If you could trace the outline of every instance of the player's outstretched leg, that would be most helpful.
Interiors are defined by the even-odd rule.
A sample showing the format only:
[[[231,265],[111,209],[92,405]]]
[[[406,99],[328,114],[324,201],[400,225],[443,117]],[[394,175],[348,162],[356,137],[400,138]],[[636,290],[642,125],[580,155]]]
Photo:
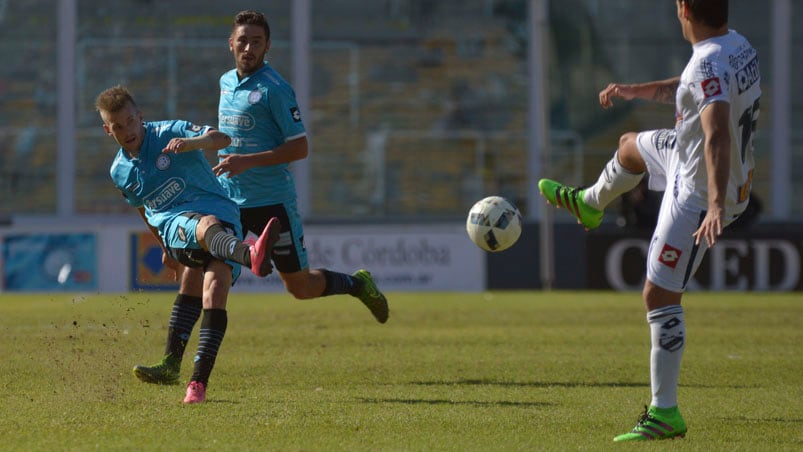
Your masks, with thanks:
[[[180,367],[181,360],[170,355],[166,355],[160,363],[150,366],[136,365],[133,369],[134,375],[141,381],[153,384],[174,385],[179,383]]]
[[[357,296],[361,301],[368,308],[379,323],[384,323],[388,320],[389,314],[389,308],[386,298],[376,285],[370,273],[366,270],[360,269],[351,276],[362,282],[362,286]]]
[[[683,438],[687,431],[686,425],[677,407],[667,408],[660,408],[653,406],[645,407],[645,411],[640,417],[635,427],[629,432],[615,437],[614,441],[618,442],[623,441],[638,441],[668,439]]]
[[[270,257],[272,248],[279,239],[281,228],[278,218],[273,217],[269,220],[265,228],[259,238],[251,247],[251,271],[258,276],[262,277],[266,276],[272,272],[272,267]]]
[[[595,229],[601,224],[604,212],[593,208],[586,204],[583,196],[585,191],[584,189],[564,185],[558,182],[548,179],[540,179],[538,186],[539,190],[548,202],[559,208],[563,207],[577,219],[578,223],[583,225],[588,230]]]

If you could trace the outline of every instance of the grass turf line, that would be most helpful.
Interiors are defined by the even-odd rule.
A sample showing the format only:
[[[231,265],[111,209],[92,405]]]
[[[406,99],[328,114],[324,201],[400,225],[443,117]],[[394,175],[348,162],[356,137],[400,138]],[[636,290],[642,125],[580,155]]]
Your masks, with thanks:
[[[157,362],[162,352],[174,293],[149,293],[118,295],[0,294],[1,450],[85,449],[202,450],[532,450],[613,449],[612,436],[631,429],[649,396],[649,334],[639,294],[603,292],[496,292],[492,293],[390,293],[391,317],[386,325],[377,324],[360,302],[346,296],[298,302],[285,295],[231,295],[229,303],[229,327],[209,386],[208,403],[198,406],[182,406],[184,387],[140,384],[130,372],[133,364]],[[800,450],[803,445],[803,364],[801,357],[803,298],[800,294],[688,293],[684,298],[688,334],[679,397],[690,432],[686,439],[669,444],[672,448],[696,450]],[[182,381],[189,379],[198,330],[197,324],[182,367]]]

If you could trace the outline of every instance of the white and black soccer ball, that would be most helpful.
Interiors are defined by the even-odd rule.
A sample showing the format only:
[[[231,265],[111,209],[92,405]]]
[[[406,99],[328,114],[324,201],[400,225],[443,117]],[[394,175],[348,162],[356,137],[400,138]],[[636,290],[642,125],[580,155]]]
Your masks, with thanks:
[[[518,239],[521,233],[522,221],[520,212],[511,202],[501,196],[489,196],[475,203],[469,211],[466,226],[469,237],[475,244],[484,250],[491,252],[496,252],[504,250],[512,246]]]

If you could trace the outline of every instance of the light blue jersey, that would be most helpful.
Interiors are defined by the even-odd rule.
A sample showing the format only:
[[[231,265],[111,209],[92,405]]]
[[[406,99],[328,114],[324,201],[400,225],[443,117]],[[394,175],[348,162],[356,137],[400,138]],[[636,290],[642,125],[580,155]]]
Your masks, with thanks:
[[[305,136],[306,132],[292,87],[266,61],[263,67],[240,81],[235,68],[222,75],[220,79],[219,130],[232,138],[231,146],[220,151],[219,154],[251,154],[273,149],[285,142]],[[226,173],[218,178],[231,198],[241,207],[255,207],[292,202],[296,197],[294,182],[288,164],[256,167],[229,179]]]
[[[128,203],[135,208],[144,206],[146,218],[149,224],[157,229],[165,245],[170,248],[200,248],[194,236],[194,231],[183,231],[181,214],[190,212],[212,215],[236,228],[238,236],[242,238],[238,206],[230,199],[219,183],[202,151],[198,150],[180,153],[161,153],[171,138],[200,136],[207,132],[211,127],[201,127],[183,120],[145,122],[146,133],[138,158],[133,159],[121,148],[118,152],[110,171],[114,185],[121,190]]]

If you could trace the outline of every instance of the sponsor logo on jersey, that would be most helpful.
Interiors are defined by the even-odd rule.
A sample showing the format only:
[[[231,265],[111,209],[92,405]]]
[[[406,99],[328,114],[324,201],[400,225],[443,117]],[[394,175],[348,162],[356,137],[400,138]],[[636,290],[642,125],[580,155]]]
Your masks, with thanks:
[[[744,66],[752,60],[757,58],[757,51],[751,47],[746,48],[748,49],[743,50],[739,53],[734,55],[729,55],[729,63],[733,70],[738,70]]]
[[[663,264],[673,269],[675,269],[678,262],[682,253],[679,249],[675,248],[668,244],[664,244],[664,246],[659,256],[658,260]]]
[[[253,117],[246,112],[241,112],[230,109],[225,109],[220,111],[219,118],[219,125],[221,129],[228,127],[245,131],[253,129],[255,126],[255,121]]]
[[[758,58],[754,58],[736,73],[736,77],[738,88],[738,93],[741,94],[746,91],[759,81],[760,77]]]
[[[298,107],[291,107],[289,111],[290,111],[291,117],[293,118],[294,122],[300,122],[301,120],[301,115],[299,110]]]
[[[714,64],[710,61],[706,60],[701,60],[699,63],[699,73],[701,78],[707,79],[716,77],[716,72],[714,68]]]
[[[722,94],[722,89],[720,79],[719,77],[714,77],[705,80],[701,83],[701,87],[705,98],[713,97]]]
[[[255,104],[259,102],[262,98],[262,92],[258,89],[254,89],[256,90],[251,91],[248,96],[248,102],[251,104]]]
[[[163,171],[168,169],[171,165],[171,159],[169,155],[167,154],[160,154],[157,158],[155,164],[156,168],[159,170]]]
[[[196,133],[202,130],[203,127],[198,125],[192,124],[190,124],[189,130]]]
[[[157,211],[167,205],[171,204],[184,190],[186,186],[183,180],[178,178],[171,178],[164,183],[158,188],[145,197],[144,202],[149,209]]]

